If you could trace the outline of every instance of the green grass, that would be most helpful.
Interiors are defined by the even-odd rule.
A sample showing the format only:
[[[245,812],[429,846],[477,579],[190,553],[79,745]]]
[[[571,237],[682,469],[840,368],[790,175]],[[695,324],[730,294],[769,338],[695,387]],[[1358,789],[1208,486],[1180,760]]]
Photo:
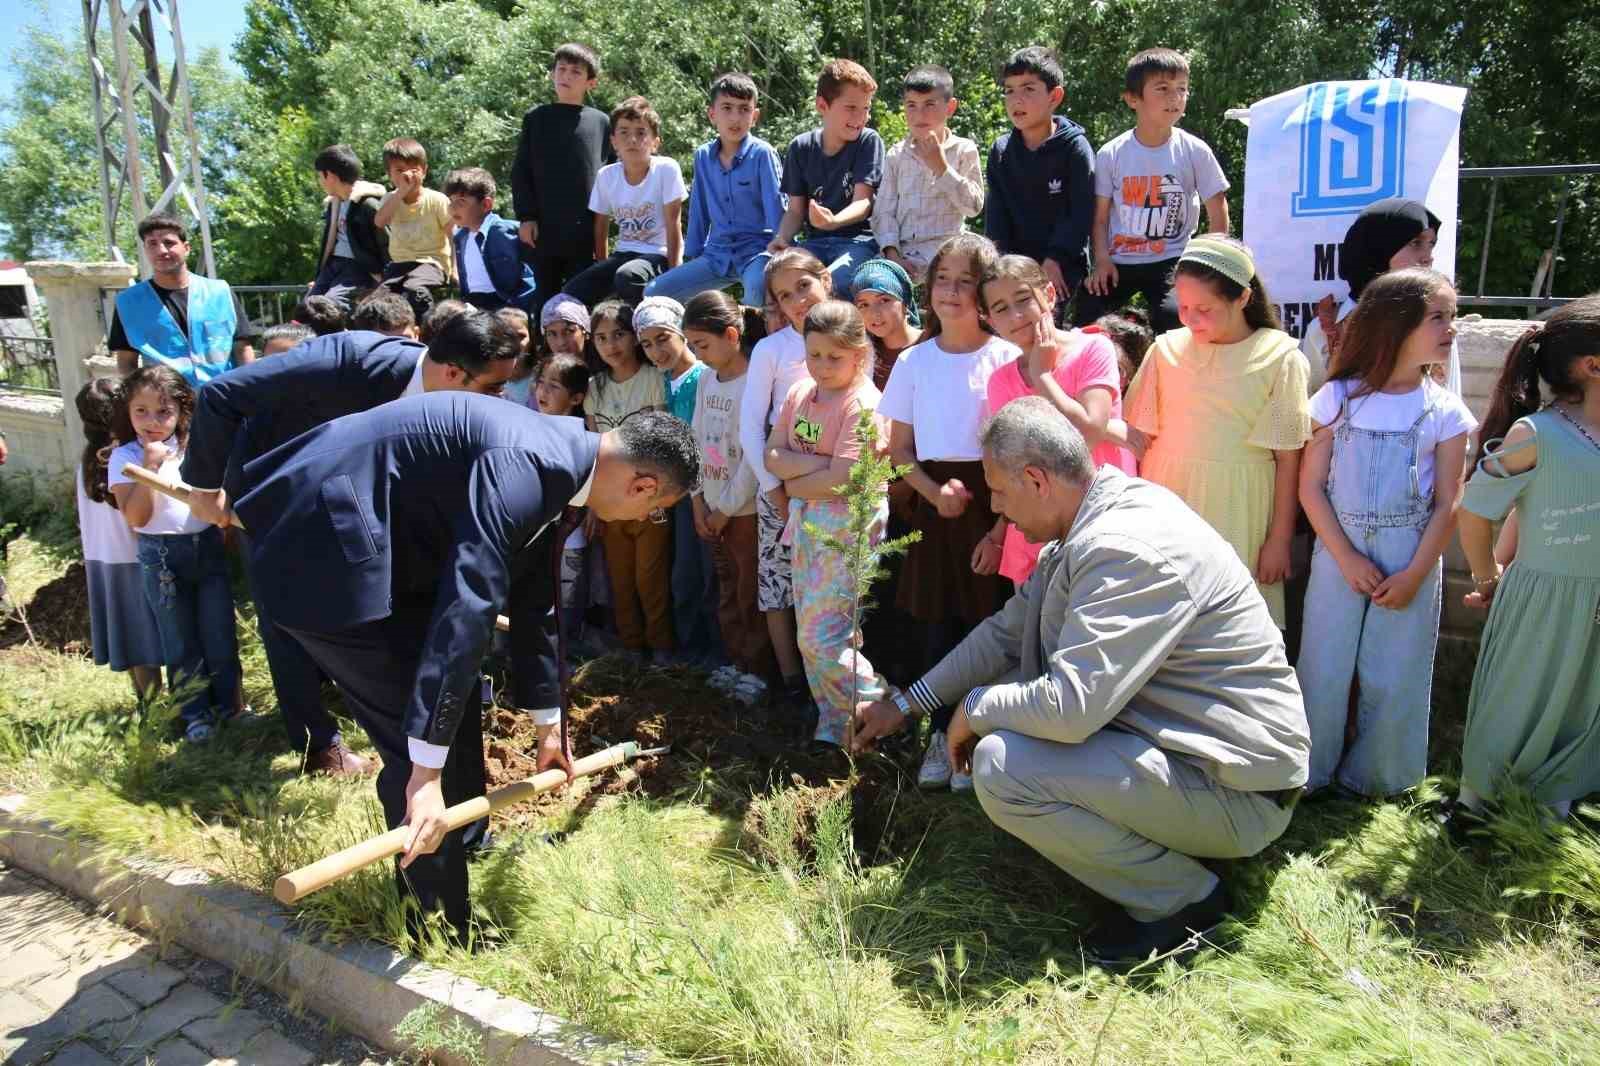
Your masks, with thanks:
[[[1585,808],[1570,824],[1549,824],[1532,804],[1512,801],[1471,849],[1457,850],[1409,803],[1330,801],[1300,808],[1287,834],[1255,859],[1223,865],[1238,917],[1192,962],[1157,961],[1124,978],[1083,967],[1077,936],[1102,912],[1083,890],[1020,844],[994,831],[971,798],[888,788],[859,811],[844,788],[766,787],[724,766],[689,775],[677,796],[593,797],[552,812],[538,828],[566,830],[562,844],[541,844],[532,832],[473,868],[475,902],[489,948],[472,955],[404,938],[387,867],[369,871],[308,898],[298,913],[310,931],[336,938],[376,936],[672,1062],[790,1064],[841,1063],[1422,1063],[1600,1063],[1600,812]],[[0,651],[0,786],[27,791],[36,810],[131,852],[168,854],[264,892],[279,873],[382,827],[370,785],[302,779],[270,718],[230,731],[209,748],[191,752],[166,739],[164,707],[136,719],[126,681],[74,657],[30,647]],[[246,640],[247,673],[257,707],[271,703],[257,644]],[[455,1039],[419,1017],[410,1034],[420,1046]],[[861,825],[883,826],[882,845],[857,854]],[[23,540],[11,554],[41,566]]]

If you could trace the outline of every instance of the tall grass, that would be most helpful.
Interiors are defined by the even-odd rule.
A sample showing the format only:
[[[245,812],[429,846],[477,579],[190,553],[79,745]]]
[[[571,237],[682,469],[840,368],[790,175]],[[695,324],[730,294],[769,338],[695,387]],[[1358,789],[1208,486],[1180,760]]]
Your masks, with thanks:
[[[1220,865],[1236,915],[1192,961],[1155,960],[1127,977],[1084,967],[1078,938],[1105,910],[1089,894],[1019,843],[995,831],[969,797],[902,791],[756,784],[720,769],[672,803],[633,795],[570,804],[539,827],[566,831],[559,846],[526,832],[472,867],[475,909],[487,949],[469,955],[434,937],[410,941],[384,864],[308,897],[296,914],[312,935],[380,938],[674,1062],[761,1064],[870,1063],[1367,1064],[1600,1063],[1600,845],[1592,808],[1554,824],[1526,797],[1508,800],[1466,849],[1455,847],[1416,805],[1333,800],[1299,809],[1287,834],[1255,859]],[[126,682],[71,656],[23,647],[0,652],[0,780],[57,820],[133,852],[168,854],[264,892],[278,874],[377,831],[383,824],[369,783],[303,779],[272,718],[226,729],[217,743],[194,749],[169,739],[170,701],[136,719]],[[252,692],[270,698],[256,644],[246,642]],[[419,1047],[445,1039],[417,1020]],[[1433,781],[1421,795],[1449,791],[1450,781]]]

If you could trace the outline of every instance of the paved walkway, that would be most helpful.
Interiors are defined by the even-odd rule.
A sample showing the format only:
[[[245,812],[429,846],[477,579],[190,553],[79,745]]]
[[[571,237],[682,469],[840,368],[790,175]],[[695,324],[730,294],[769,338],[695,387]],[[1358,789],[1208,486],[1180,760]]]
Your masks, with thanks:
[[[38,878],[0,862],[0,1061],[21,1066],[115,1066],[132,1063],[166,1066],[235,1062],[252,1066],[312,1066],[317,1063],[375,1066],[387,1060],[357,1038],[332,1032],[327,1021],[293,1010],[280,998],[245,981],[221,965],[131,932]]]

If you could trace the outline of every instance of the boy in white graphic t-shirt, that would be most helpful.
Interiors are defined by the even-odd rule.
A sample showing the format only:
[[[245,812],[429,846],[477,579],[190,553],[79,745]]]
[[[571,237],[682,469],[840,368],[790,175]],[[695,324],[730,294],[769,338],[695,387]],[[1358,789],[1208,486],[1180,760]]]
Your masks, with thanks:
[[[1136,127],[1106,143],[1097,154],[1095,165],[1096,214],[1091,232],[1095,265],[1078,294],[1075,322],[1083,326],[1121,307],[1136,292],[1143,293],[1157,334],[1180,325],[1171,290],[1171,274],[1190,237],[1198,230],[1200,205],[1203,200],[1210,233],[1226,234],[1230,226],[1226,194],[1229,184],[1208,144],[1176,126],[1185,112],[1189,91],[1188,60],[1172,49],[1154,48],[1140,52],[1128,62],[1123,99],[1136,114]]]
[[[632,307],[641,301],[646,285],[665,270],[681,265],[683,254],[682,211],[687,194],[679,166],[673,159],[654,155],[660,144],[660,118],[646,98],[636,96],[625,99],[611,113],[611,142],[619,161],[600,168],[587,207],[595,214],[595,264],[568,282],[563,291],[592,307],[614,295]],[[608,248],[610,224],[617,223],[618,235],[614,252]]]

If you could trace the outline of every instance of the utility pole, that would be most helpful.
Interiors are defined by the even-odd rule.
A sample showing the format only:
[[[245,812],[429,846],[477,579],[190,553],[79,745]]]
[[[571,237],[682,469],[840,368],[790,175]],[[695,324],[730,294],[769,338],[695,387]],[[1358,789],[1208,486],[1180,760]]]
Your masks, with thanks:
[[[123,258],[116,241],[125,196],[135,225],[150,214],[165,211],[186,215],[199,239],[204,274],[216,276],[205,189],[177,0],[82,0],[85,44],[92,81],[105,240],[108,254],[119,262]],[[160,51],[169,49],[173,57],[170,77],[163,84]],[[175,130],[188,159],[181,169],[171,146]],[[112,53],[109,70],[102,53],[109,44]],[[148,121],[149,137],[140,126]]]

